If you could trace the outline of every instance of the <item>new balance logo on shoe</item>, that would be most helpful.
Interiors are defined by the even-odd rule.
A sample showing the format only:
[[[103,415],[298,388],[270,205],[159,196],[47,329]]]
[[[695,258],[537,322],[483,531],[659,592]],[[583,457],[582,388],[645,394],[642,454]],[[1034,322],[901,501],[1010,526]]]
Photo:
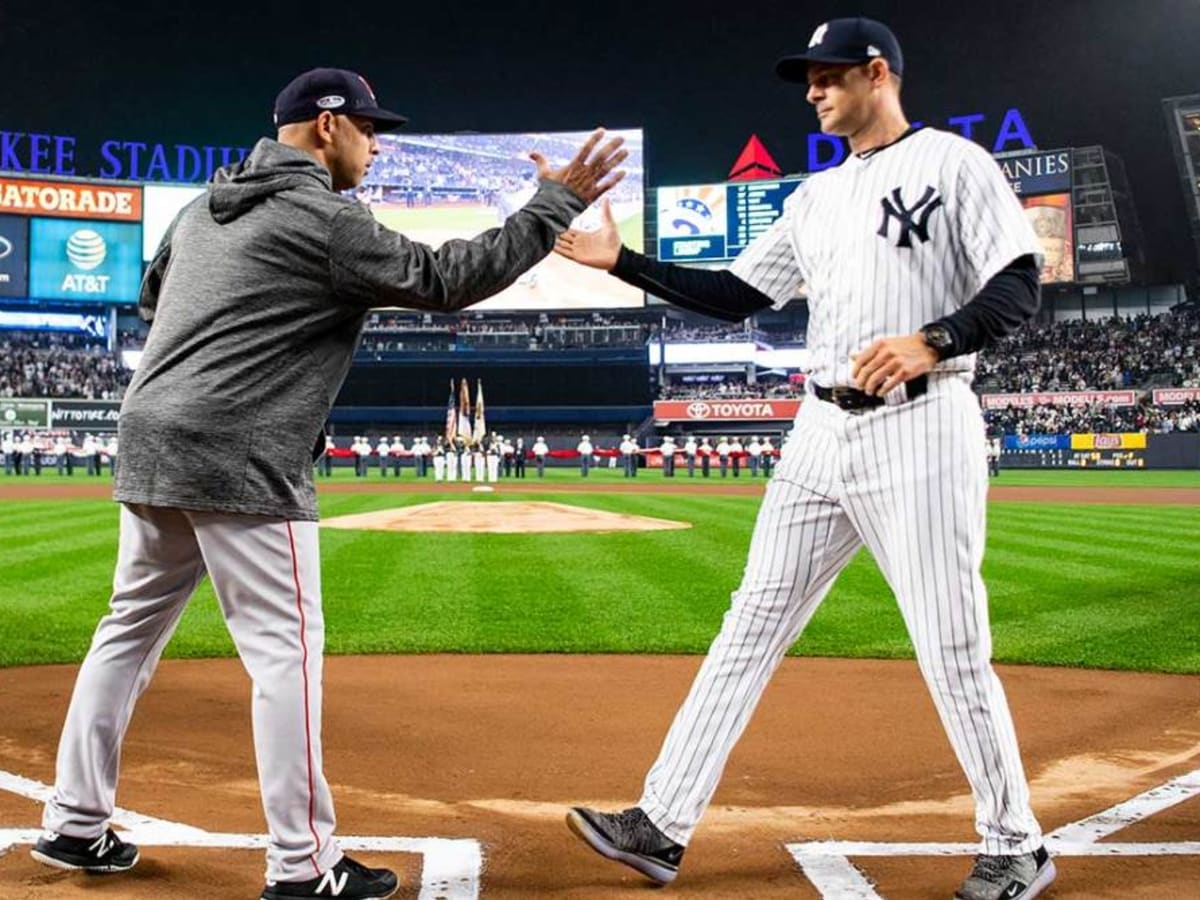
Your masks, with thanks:
[[[106,832],[100,836],[96,841],[89,845],[88,849],[94,852],[97,857],[104,857],[113,845],[113,841]]]
[[[395,873],[385,868],[370,868],[344,855],[342,860],[318,877],[304,881],[269,882],[260,896],[262,900],[291,900],[295,898],[339,898],[343,900],[373,900],[390,897],[399,890],[399,882]]]
[[[336,897],[341,895],[349,879],[349,871],[340,872],[340,876],[332,869],[326,872],[316,889],[314,893],[319,896],[327,892],[328,896]]]

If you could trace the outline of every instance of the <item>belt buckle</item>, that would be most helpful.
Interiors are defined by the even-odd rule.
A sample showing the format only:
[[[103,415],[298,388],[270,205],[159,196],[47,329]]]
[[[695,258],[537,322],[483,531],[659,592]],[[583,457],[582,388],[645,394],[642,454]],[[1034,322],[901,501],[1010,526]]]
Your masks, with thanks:
[[[834,404],[845,409],[844,402],[854,397],[857,393],[856,389],[847,386],[839,385],[835,385],[831,390],[831,399]]]

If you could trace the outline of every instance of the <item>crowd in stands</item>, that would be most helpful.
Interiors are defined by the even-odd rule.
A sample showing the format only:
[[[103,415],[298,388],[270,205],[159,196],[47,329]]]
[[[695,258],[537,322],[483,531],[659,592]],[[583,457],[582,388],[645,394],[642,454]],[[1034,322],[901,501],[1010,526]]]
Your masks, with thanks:
[[[1159,433],[1200,431],[1200,402],[1192,401],[1179,406],[1157,407],[1146,404],[1129,407],[1114,407],[1097,403],[1084,406],[1042,405],[1024,408],[1011,407],[984,411],[989,432],[1010,434],[1109,433],[1131,433],[1136,432]]]
[[[1200,311],[1193,304],[1160,315],[1098,321],[1079,320],[1031,325],[980,356],[976,389],[984,393],[1101,390],[1119,388],[1200,387]],[[522,349],[643,345],[648,341],[730,341],[763,338],[743,324],[692,324],[649,311],[625,313],[466,314],[454,316],[382,311],[368,319],[359,360],[394,352],[504,346]],[[96,336],[0,331],[0,396],[120,399],[132,375]],[[989,428],[1010,432],[1196,431],[1200,414],[1195,402],[1177,407],[1043,406],[988,411]],[[661,389],[660,399],[789,397],[801,394],[803,385],[771,376],[751,386],[743,380],[723,376],[704,382],[673,382]],[[141,346],[144,331],[121,331],[121,346]],[[778,343],[782,332],[767,337]]]
[[[801,398],[804,393],[804,381],[796,381],[773,379],[765,379],[751,385],[743,381],[727,380],[713,384],[698,384],[680,383],[668,384],[660,389],[657,399],[668,400],[715,399],[727,400],[748,399]]]
[[[132,374],[122,367],[117,358],[95,339],[84,336],[62,336],[12,331],[4,333],[0,346],[0,397],[121,399]]]
[[[1200,387],[1200,309],[1187,307],[1155,316],[1143,315],[1127,319],[1077,320],[1027,326],[980,356],[977,368],[976,389],[987,392],[1020,392],[1106,390],[1153,385],[1183,387]]]
[[[442,200],[455,201],[467,200],[496,206],[507,214],[524,203],[536,188],[536,169],[527,154],[536,148],[553,163],[570,159],[578,151],[577,139],[545,135],[535,139],[525,135],[475,135],[399,135],[385,137],[380,143],[380,151],[359,194],[364,201],[397,203],[408,207],[429,206]],[[623,165],[629,176],[610,192],[610,202],[617,203],[641,199],[643,163],[640,146],[630,146],[631,154]]]

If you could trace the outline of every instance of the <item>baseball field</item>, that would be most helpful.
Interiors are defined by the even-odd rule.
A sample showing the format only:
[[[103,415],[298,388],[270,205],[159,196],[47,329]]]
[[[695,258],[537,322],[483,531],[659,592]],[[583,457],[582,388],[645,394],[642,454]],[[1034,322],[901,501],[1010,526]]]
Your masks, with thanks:
[[[390,861],[405,873],[407,898],[640,897],[639,878],[590,855],[560,825],[566,805],[582,802],[612,808],[630,804],[739,580],[762,490],[761,480],[663,478],[651,470],[630,481],[602,468],[584,483],[573,470],[551,470],[545,480],[503,481],[489,492],[413,479],[354,479],[346,472],[320,484],[322,520],[406,508],[418,523],[443,503],[486,504],[496,518],[511,504],[553,502],[588,511],[682,523],[672,530],[505,533],[324,529],[321,536],[327,637],[325,756],[344,835],[370,859]],[[1052,898],[1194,897],[1200,868],[1200,472],[1006,472],[993,482],[984,573],[990,591],[995,657],[1013,707],[1036,807],[1061,862]],[[143,863],[127,877],[85,880],[37,867],[23,850],[35,831],[75,668],[105,607],[116,547],[117,508],[107,497],[108,479],[44,477],[0,480],[0,857],[0,897],[250,897],[258,885],[262,826],[249,730],[249,689],[207,582],[196,594],[135,717],[123,760],[122,822],[144,844]],[[895,603],[874,563],[864,552],[847,569],[768,689],[670,893],[679,897],[948,898],[964,872],[973,836],[970,798],[920,679]]]

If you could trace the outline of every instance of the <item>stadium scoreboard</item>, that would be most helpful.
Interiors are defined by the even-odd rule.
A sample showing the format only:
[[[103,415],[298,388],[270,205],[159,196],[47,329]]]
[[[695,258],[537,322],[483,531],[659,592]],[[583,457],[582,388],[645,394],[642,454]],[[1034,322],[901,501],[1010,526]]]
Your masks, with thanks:
[[[658,259],[670,262],[722,263],[735,259],[747,245],[770,227],[781,214],[786,200],[802,182],[802,178],[723,183],[697,186],[663,187],[657,190],[657,211]]]

